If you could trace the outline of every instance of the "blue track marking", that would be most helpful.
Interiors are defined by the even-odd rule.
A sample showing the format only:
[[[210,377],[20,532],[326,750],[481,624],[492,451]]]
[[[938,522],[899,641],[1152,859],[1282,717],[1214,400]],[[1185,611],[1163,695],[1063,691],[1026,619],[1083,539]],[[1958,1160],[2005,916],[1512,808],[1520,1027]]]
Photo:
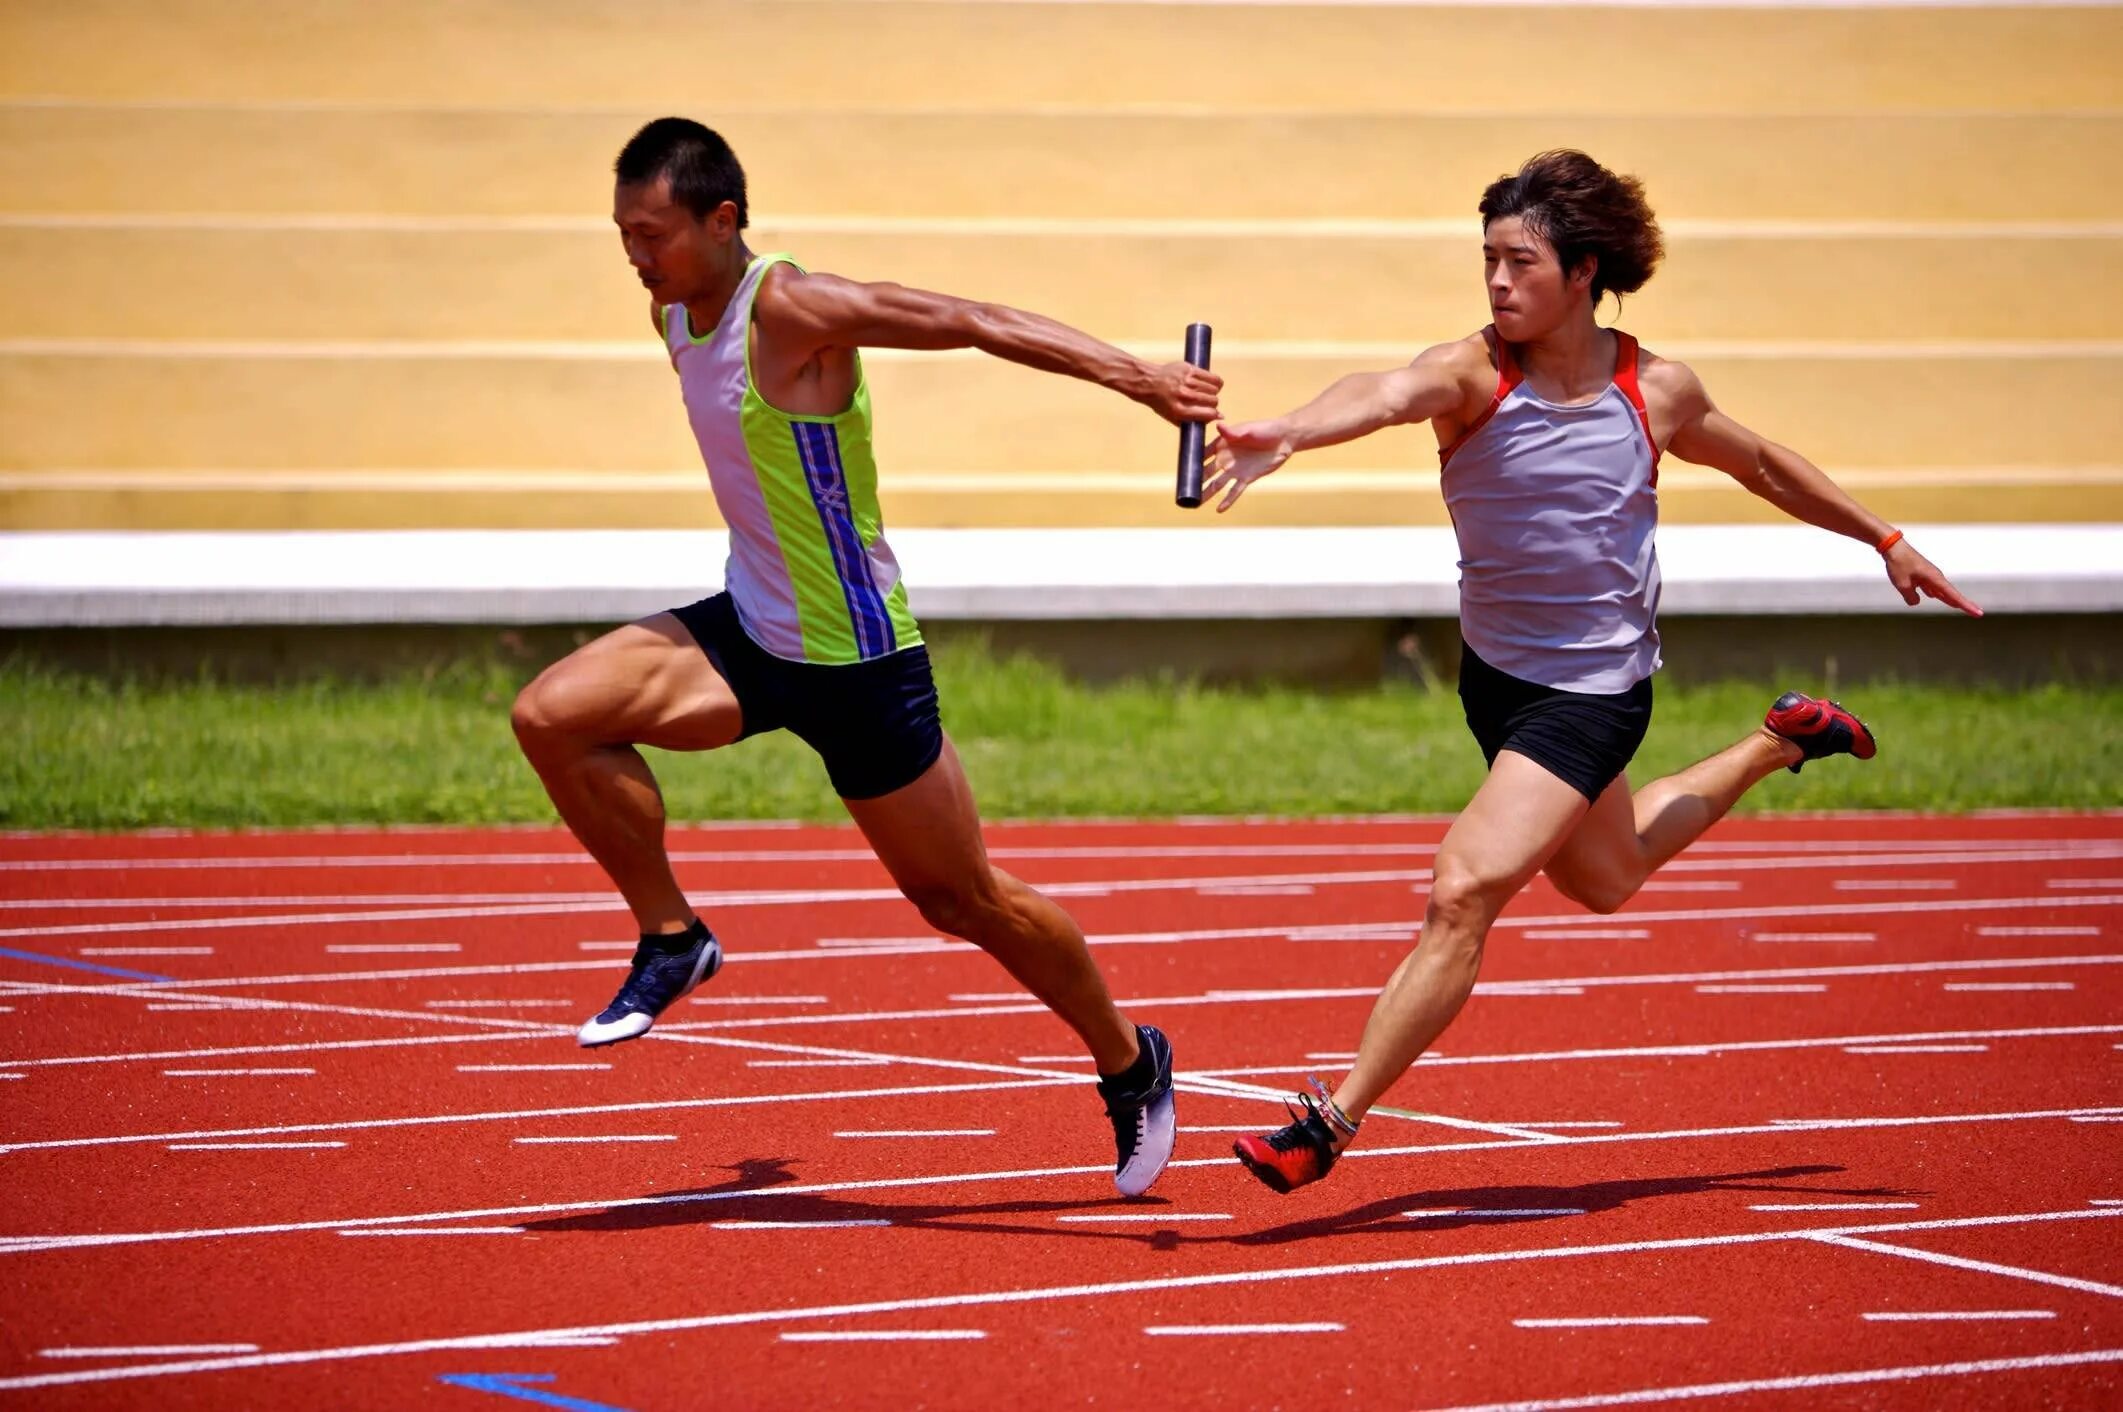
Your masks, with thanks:
[[[62,957],[4,947],[0,947],[1,957],[81,970],[119,978],[151,982],[168,982],[177,979],[173,977],[108,966]]]
[[[567,1396],[523,1385],[553,1381],[555,1375],[550,1373],[467,1373],[438,1375],[438,1380],[446,1384],[548,1406],[569,1409],[573,1412],[629,1412],[614,1405]]]

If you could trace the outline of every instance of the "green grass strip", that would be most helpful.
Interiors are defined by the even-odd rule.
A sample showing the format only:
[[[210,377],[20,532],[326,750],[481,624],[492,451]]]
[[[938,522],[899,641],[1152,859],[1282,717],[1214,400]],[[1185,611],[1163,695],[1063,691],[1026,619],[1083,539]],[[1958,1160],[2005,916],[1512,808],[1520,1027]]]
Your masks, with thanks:
[[[119,683],[16,661],[0,663],[0,826],[18,829],[554,821],[538,781],[517,753],[507,719],[520,673],[491,665],[365,684],[321,681],[272,688],[218,683]],[[945,717],[987,816],[1021,818],[1456,811],[1478,786],[1484,769],[1452,693],[1396,683],[1344,694],[1155,680],[1087,687],[1030,658],[1003,658],[960,644],[937,655]],[[1878,732],[1882,757],[1868,765],[1837,758],[1767,780],[1742,803],[1743,810],[1898,809],[1951,812],[2000,807],[2116,807],[2123,799],[2123,688],[2055,685],[2025,691],[1873,684],[1840,693]],[[674,819],[843,819],[815,756],[780,733],[700,756],[649,752]],[[1777,682],[1660,687],[1654,727],[1630,775],[1646,781],[1727,745],[1759,721]]]

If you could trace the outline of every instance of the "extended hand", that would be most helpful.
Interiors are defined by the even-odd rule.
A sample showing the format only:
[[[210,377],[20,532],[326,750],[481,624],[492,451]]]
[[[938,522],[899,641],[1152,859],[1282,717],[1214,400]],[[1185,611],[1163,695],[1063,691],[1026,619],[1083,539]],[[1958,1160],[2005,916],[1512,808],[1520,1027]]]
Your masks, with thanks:
[[[1184,361],[1152,366],[1149,385],[1140,400],[1173,424],[1213,421],[1220,415],[1218,395],[1223,385],[1221,376],[1209,370],[1196,368]]]
[[[1232,508],[1248,485],[1279,468],[1293,454],[1288,438],[1279,421],[1263,421],[1231,424],[1218,422],[1218,435],[1204,451],[1205,476],[1204,499],[1214,498],[1220,489],[1226,493],[1216,507],[1219,514]]]
[[[1904,539],[1896,543],[1884,557],[1889,578],[1906,603],[1915,606],[1922,595],[1940,601],[1973,617],[1983,617],[1983,610],[1956,589],[1943,573]]]

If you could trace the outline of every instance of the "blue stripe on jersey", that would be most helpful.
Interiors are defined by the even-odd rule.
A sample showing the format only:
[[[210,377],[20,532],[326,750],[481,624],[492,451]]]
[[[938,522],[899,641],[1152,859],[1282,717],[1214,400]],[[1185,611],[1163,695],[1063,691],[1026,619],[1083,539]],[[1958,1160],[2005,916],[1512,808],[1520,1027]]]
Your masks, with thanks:
[[[867,660],[891,651],[896,638],[847,504],[847,492],[839,460],[836,429],[824,423],[791,422],[791,427],[812,498],[835,562],[860,656]]]

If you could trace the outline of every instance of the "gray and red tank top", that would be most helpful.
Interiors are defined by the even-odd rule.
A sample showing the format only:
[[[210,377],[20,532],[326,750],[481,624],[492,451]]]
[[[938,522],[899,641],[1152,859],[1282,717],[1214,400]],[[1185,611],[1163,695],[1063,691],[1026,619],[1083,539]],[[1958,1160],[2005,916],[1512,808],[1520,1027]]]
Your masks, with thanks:
[[[1661,665],[1655,621],[1661,581],[1654,543],[1658,454],[1638,382],[1638,344],[1618,330],[1614,380],[1597,398],[1579,405],[1554,404],[1532,393],[1508,348],[1492,327],[1484,331],[1498,369],[1498,384],[1490,406],[1453,444],[1441,450],[1442,489],[1458,540],[1462,635],[1474,652],[1496,669],[1541,686],[1602,695],[1626,691]]]

